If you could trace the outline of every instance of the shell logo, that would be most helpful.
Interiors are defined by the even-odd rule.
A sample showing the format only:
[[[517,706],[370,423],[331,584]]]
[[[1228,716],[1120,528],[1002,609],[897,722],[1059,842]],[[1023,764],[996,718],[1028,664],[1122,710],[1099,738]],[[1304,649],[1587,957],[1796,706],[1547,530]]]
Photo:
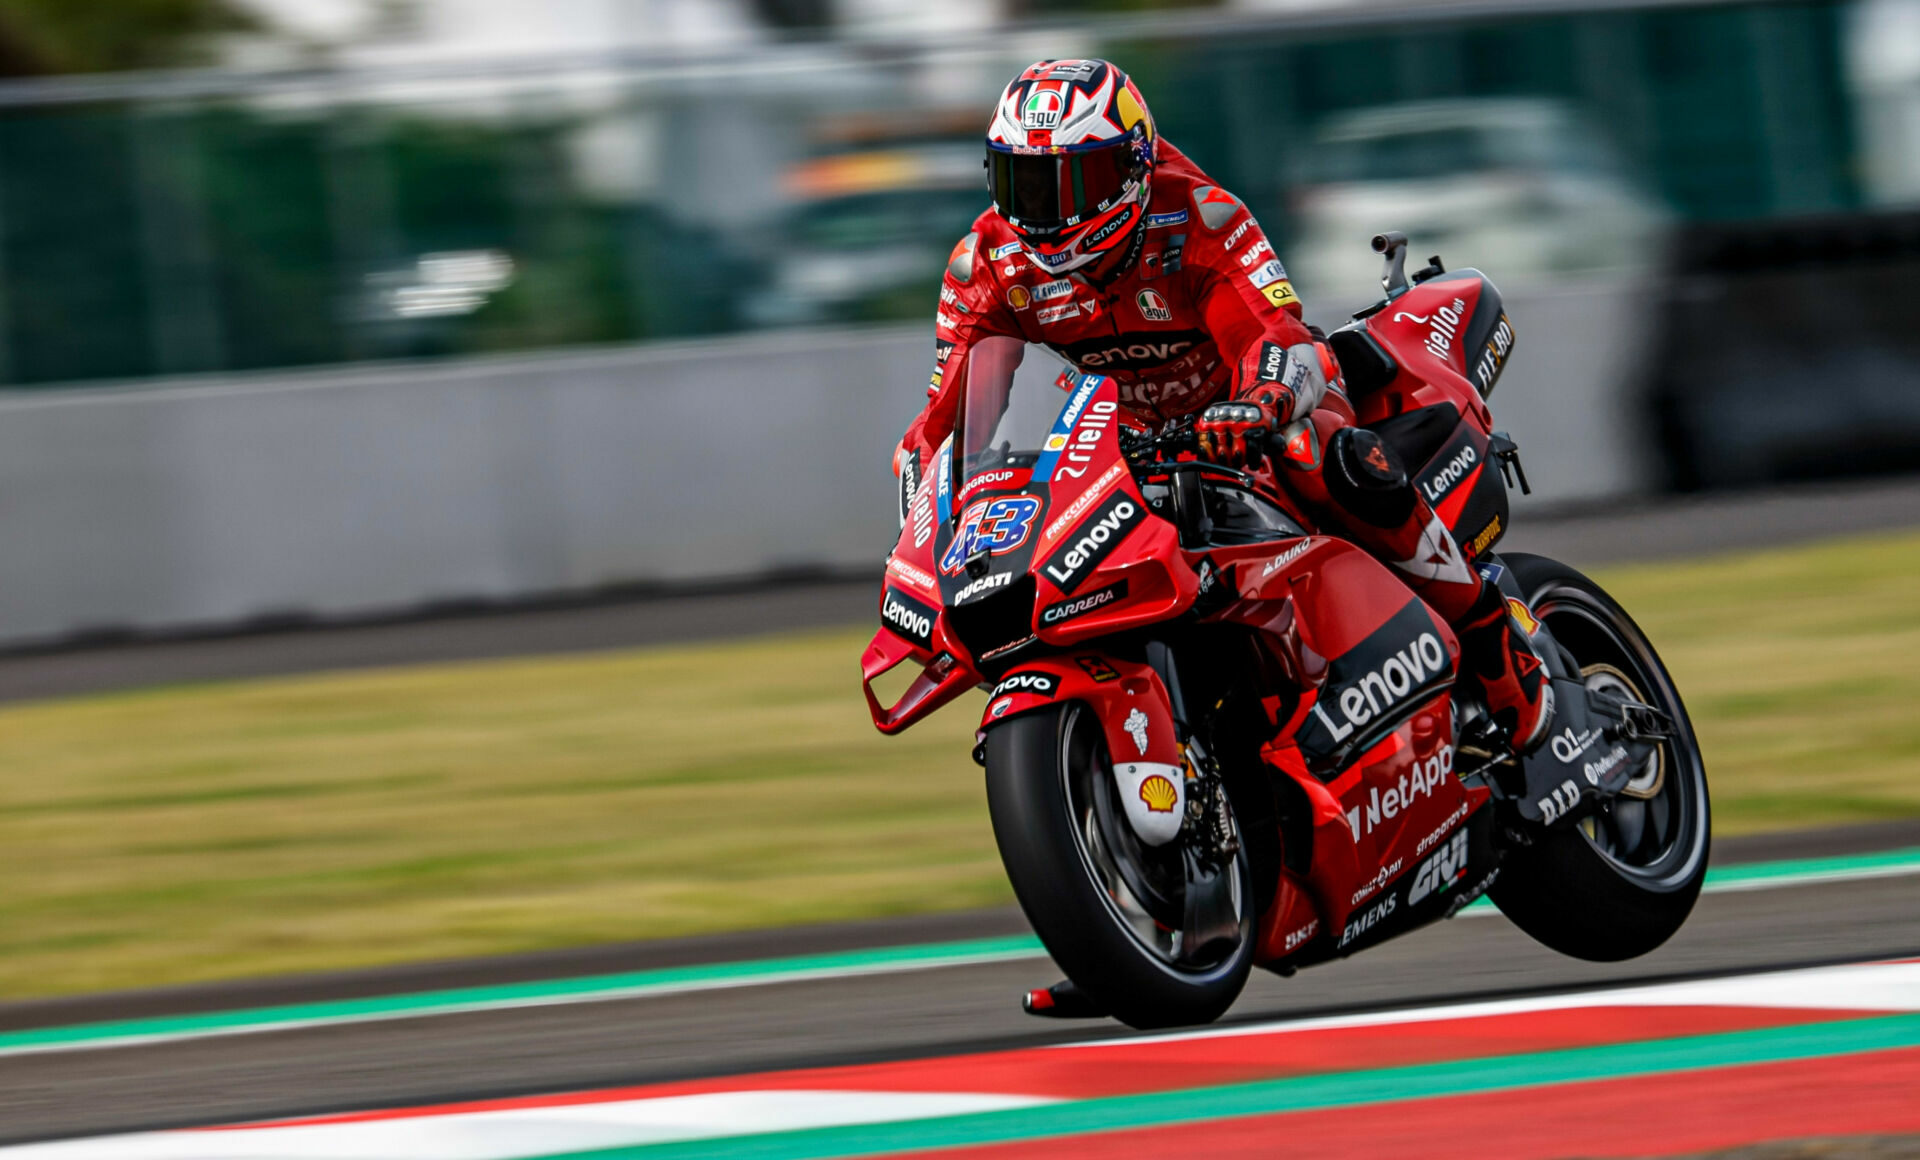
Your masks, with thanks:
[[[1054,452],[1062,450],[1066,447],[1069,438],[1064,434],[1051,434],[1047,439],[1044,446],[1045,451]]]
[[[1176,787],[1167,777],[1156,774],[1144,780],[1141,784],[1138,792],[1140,798],[1150,811],[1158,813],[1171,813],[1178,799]]]
[[[1014,286],[1007,291],[1007,301],[1011,308],[1017,311],[1026,309],[1030,304],[1031,298],[1027,289],[1020,286]]]
[[[1530,637],[1538,634],[1540,630],[1540,623],[1525,603],[1517,599],[1509,597],[1507,601],[1510,613],[1514,619],[1526,634]]]

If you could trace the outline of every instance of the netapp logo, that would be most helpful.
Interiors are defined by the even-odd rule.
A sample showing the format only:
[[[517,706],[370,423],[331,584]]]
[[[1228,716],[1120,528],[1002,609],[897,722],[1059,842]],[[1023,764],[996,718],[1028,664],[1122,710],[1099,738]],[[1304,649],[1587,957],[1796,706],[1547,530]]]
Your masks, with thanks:
[[[881,612],[883,622],[900,636],[924,648],[930,646],[932,629],[937,615],[935,610],[888,587],[885,592]]]
[[[990,693],[990,700],[1012,693],[1023,693],[1051,698],[1057,692],[1058,682],[1055,676],[1041,672],[1018,672],[1007,675]]]
[[[1042,624],[1052,625],[1076,618],[1096,609],[1115,602],[1125,597],[1128,589],[1127,581],[1121,580],[1114,584],[1074,599],[1050,606],[1042,612]]]
[[[1367,801],[1349,808],[1347,815],[1350,831],[1356,840],[1368,835],[1384,820],[1390,820],[1403,811],[1410,809],[1419,800],[1433,795],[1449,782],[1454,764],[1454,751],[1450,745],[1443,745],[1432,757],[1414,761],[1408,773],[1402,775],[1383,792],[1378,784],[1370,785]]]
[[[1064,593],[1071,594],[1145,516],[1141,504],[1125,493],[1117,493],[1098,508],[1080,528],[1043,565],[1044,574]]]

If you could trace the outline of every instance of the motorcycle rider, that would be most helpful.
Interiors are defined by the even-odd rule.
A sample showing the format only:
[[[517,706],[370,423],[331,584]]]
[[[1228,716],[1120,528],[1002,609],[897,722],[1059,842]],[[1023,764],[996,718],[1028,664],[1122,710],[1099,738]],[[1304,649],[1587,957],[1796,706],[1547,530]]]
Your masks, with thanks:
[[[1283,267],[1246,207],[1158,134],[1139,89],[1120,69],[1102,59],[1036,62],[1005,87],[987,133],[986,164],[993,202],[952,252],[936,317],[936,363],[926,408],[907,430],[894,462],[904,481],[919,479],[953,428],[969,355],[986,339],[1009,338],[1047,345],[1082,371],[1114,377],[1124,409],[1145,426],[1200,412],[1195,428],[1207,459],[1259,468],[1271,433],[1286,433],[1274,476],[1311,514],[1394,568],[1457,631],[1463,680],[1477,686],[1512,747],[1527,752],[1546,736],[1552,695],[1541,663],[1494,585],[1483,580],[1417,490],[1392,446],[1357,423],[1331,353],[1301,321],[1301,306]]]

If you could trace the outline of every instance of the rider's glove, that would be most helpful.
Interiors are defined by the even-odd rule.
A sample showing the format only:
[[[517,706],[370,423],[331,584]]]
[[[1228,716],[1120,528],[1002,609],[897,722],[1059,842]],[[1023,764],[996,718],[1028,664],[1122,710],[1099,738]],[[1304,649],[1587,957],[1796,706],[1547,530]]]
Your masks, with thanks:
[[[1259,458],[1264,451],[1264,436],[1317,409],[1327,390],[1327,376],[1321,352],[1314,343],[1300,343],[1288,348],[1269,340],[1250,352],[1241,373],[1256,384],[1237,401],[1208,407],[1195,426],[1204,455],[1233,466]],[[1257,409],[1258,415],[1247,411],[1249,406]]]
[[[1210,405],[1202,414],[1195,427],[1203,457],[1231,466],[1239,466],[1259,457],[1264,451],[1264,439],[1284,422],[1292,407],[1292,392],[1279,383],[1261,383],[1240,400]]]

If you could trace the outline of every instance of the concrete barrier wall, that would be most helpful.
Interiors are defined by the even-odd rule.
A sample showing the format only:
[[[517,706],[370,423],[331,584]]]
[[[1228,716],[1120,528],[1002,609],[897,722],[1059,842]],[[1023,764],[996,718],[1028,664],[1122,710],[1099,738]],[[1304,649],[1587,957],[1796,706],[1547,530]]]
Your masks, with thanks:
[[[326,618],[386,614],[441,601],[512,598],[637,582],[698,582],[798,568],[877,568],[895,534],[887,452],[920,403],[931,357],[929,328],[793,333],[572,354],[249,376],[4,397],[0,409],[0,644],[22,645],[100,629],[185,629],[288,613]],[[1618,397],[1623,316],[1636,298],[1617,287],[1590,286],[1558,294],[1508,296],[1521,341],[1494,402],[1523,447],[1536,488],[1555,501],[1623,493],[1641,482],[1629,451],[1640,442]],[[1047,375],[1055,360],[1035,349],[1022,374]]]

